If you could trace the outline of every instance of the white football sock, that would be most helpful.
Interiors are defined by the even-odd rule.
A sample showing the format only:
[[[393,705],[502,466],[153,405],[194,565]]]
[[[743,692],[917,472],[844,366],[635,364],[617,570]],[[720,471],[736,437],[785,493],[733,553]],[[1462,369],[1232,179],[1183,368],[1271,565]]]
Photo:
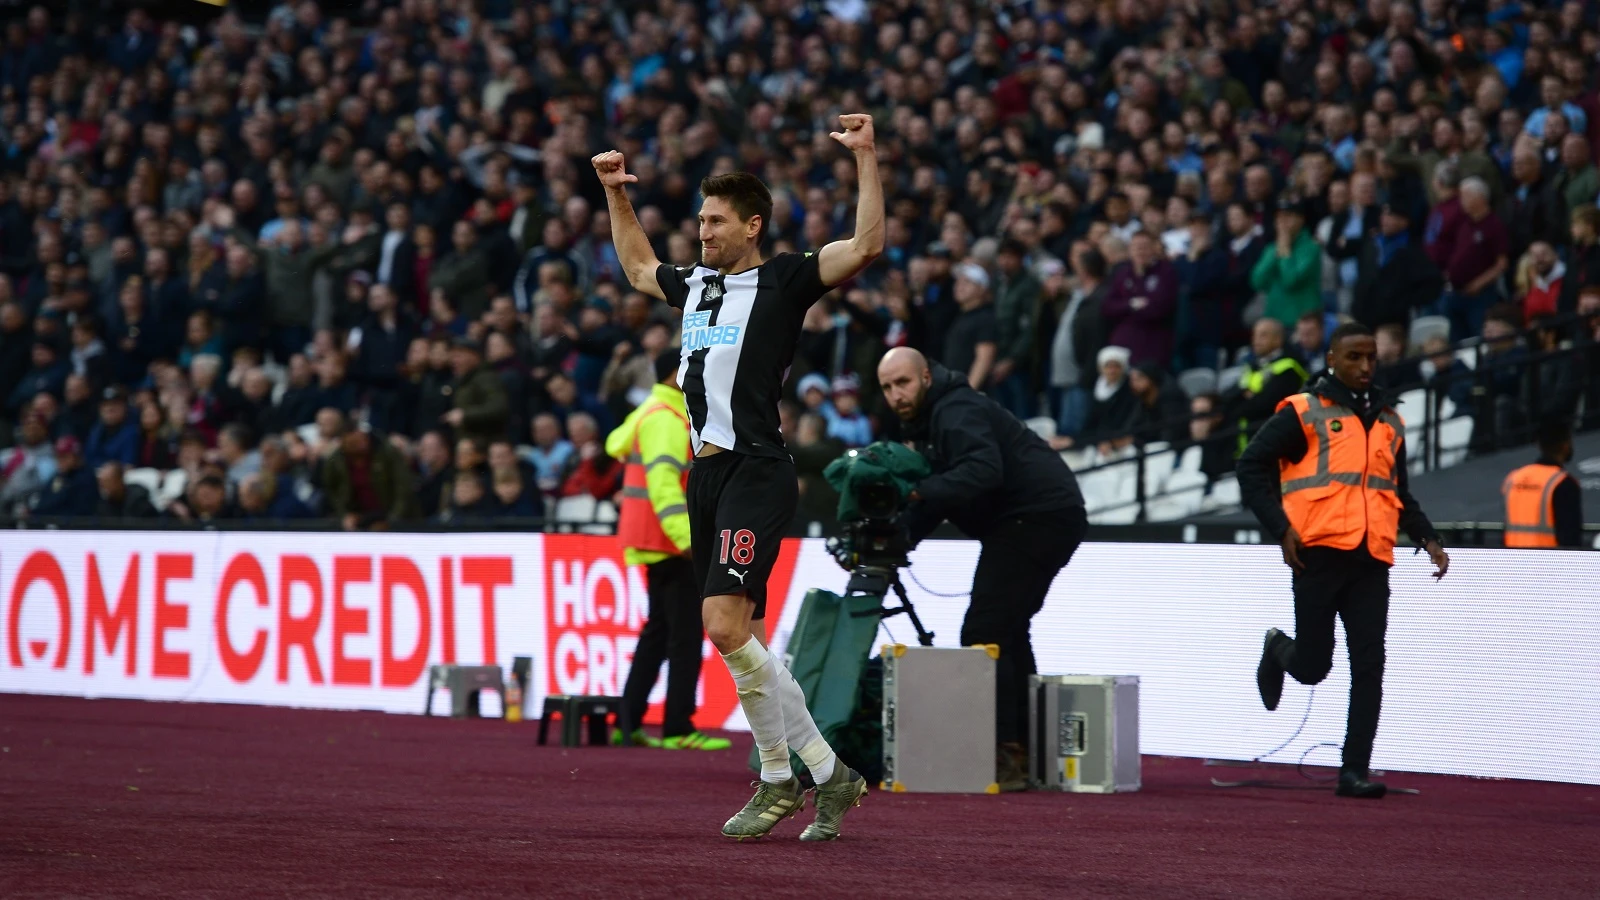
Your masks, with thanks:
[[[785,725],[784,704],[781,698],[782,668],[760,642],[753,637],[744,646],[723,657],[733,678],[739,698],[761,760],[761,780],[780,785],[793,777]]]
[[[826,782],[834,772],[836,757],[834,751],[821,734],[807,708],[803,691],[787,667],[778,665],[778,673],[780,684],[777,692],[781,699],[788,744],[793,747],[810,772],[815,783],[820,785]]]

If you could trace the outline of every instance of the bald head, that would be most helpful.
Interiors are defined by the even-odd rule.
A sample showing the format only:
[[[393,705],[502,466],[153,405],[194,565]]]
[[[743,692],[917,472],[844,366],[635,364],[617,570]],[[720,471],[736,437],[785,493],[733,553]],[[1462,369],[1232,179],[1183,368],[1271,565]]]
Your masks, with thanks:
[[[886,372],[904,370],[914,372],[918,372],[929,369],[928,359],[919,351],[910,347],[896,347],[887,351],[880,361],[879,368],[880,378]]]
[[[1257,357],[1267,357],[1283,348],[1286,337],[1286,329],[1279,320],[1264,316],[1255,323],[1252,329],[1252,350]]]
[[[907,347],[897,347],[885,354],[878,367],[878,377],[886,400],[902,420],[910,420],[916,417],[920,410],[927,391],[931,384],[931,372],[927,359],[917,350]]]

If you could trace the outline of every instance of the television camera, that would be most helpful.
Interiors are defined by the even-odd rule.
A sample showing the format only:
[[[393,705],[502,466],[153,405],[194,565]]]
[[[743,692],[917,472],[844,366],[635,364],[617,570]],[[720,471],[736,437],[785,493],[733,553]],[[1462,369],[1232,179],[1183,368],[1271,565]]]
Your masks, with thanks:
[[[909,565],[910,535],[899,521],[914,482],[930,473],[925,459],[902,445],[884,442],[848,452],[829,465],[823,475],[840,494],[838,515],[843,535],[827,539],[827,550],[850,575],[844,596],[877,596],[880,608],[855,615],[888,618],[905,613],[915,629],[921,646],[932,646],[934,634],[924,628],[900,580],[899,569]],[[892,591],[900,605],[893,607],[881,606]]]

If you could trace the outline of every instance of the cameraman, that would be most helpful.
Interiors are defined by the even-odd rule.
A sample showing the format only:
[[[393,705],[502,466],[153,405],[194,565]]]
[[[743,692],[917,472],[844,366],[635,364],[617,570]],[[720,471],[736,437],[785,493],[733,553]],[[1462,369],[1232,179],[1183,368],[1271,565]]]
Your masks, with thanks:
[[[918,483],[902,520],[915,544],[946,519],[982,544],[960,639],[962,645],[995,644],[1001,648],[996,672],[999,782],[1013,786],[1026,778],[1027,679],[1037,671],[1030,641],[1030,619],[1041,610],[1048,589],[1086,535],[1087,523],[1083,497],[1074,476],[1059,454],[996,402],[968,386],[967,380],[909,348],[894,348],[883,357],[877,373],[887,401],[903,422],[908,443],[926,458],[934,474]]]

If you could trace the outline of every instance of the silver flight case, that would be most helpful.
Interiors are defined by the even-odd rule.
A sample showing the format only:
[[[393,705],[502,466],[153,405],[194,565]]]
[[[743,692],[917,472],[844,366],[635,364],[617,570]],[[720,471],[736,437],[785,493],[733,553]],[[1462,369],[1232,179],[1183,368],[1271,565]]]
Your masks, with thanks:
[[[1036,789],[1091,793],[1137,792],[1141,785],[1138,709],[1139,676],[1037,675],[1030,676],[1030,785]]]
[[[995,674],[998,647],[941,648],[887,644],[881,650],[883,665],[883,789],[895,792],[956,793],[996,793]]]

